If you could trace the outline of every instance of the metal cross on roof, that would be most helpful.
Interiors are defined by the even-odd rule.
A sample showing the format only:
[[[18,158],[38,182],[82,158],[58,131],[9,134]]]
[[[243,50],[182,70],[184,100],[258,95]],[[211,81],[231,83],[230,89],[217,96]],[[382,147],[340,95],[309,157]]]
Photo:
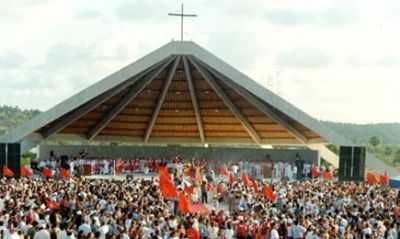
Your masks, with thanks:
[[[167,15],[172,16],[177,16],[181,17],[181,41],[183,41],[183,21],[184,17],[197,17],[197,15],[195,14],[184,14],[184,5],[182,2],[181,9],[181,13],[170,13]]]

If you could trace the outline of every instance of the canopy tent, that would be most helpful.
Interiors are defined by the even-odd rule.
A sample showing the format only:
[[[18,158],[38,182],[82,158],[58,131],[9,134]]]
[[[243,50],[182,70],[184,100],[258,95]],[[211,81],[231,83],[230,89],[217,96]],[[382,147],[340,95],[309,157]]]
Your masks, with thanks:
[[[21,142],[23,152],[47,140],[77,140],[83,143],[104,142],[117,142],[121,141],[140,144],[186,144],[203,146],[209,144],[245,145],[258,147],[264,145],[295,145],[326,150],[325,144],[330,143],[338,145],[353,145],[350,141],[336,133],[317,120],[308,115],[193,42],[173,42],[167,44],[82,91],[36,117],[0,138],[0,142]],[[337,157],[329,161],[337,168]]]

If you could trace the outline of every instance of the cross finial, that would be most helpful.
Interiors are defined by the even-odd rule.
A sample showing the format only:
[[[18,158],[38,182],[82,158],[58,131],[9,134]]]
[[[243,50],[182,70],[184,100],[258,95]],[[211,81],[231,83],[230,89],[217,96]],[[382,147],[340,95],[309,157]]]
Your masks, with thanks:
[[[183,41],[183,21],[184,17],[197,17],[197,15],[195,14],[184,14],[184,5],[182,2],[181,9],[181,13],[170,13],[167,15],[172,16],[177,16],[181,17],[181,41]]]

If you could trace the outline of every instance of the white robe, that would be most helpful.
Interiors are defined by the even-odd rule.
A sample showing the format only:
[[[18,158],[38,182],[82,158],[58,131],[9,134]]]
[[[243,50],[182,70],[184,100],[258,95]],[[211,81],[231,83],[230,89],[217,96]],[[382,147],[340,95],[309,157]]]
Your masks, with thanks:
[[[292,166],[291,165],[287,163],[286,166],[285,172],[285,176],[290,180],[294,179],[293,178]]]

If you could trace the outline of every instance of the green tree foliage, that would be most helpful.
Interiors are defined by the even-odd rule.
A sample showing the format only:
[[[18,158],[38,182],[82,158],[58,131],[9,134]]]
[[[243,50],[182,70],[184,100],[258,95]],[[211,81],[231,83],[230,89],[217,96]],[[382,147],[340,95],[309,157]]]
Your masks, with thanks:
[[[376,136],[372,136],[369,141],[369,144],[373,146],[373,147],[377,147],[380,143],[380,139]]]
[[[393,152],[393,149],[390,147],[385,147],[384,153],[386,156],[390,156]]]
[[[400,163],[400,149],[396,151],[393,161],[395,165],[399,165]]]
[[[30,119],[39,113],[41,112],[37,110],[22,110],[18,107],[4,106],[0,106],[0,135],[1,135],[5,133],[11,129],[16,127],[21,124]]]
[[[371,137],[375,136],[379,138],[382,144],[393,145],[400,145],[400,123],[387,123],[365,124],[342,123],[336,122],[322,121],[325,125],[334,130],[338,133],[344,136],[352,141],[357,144],[368,144]]]

